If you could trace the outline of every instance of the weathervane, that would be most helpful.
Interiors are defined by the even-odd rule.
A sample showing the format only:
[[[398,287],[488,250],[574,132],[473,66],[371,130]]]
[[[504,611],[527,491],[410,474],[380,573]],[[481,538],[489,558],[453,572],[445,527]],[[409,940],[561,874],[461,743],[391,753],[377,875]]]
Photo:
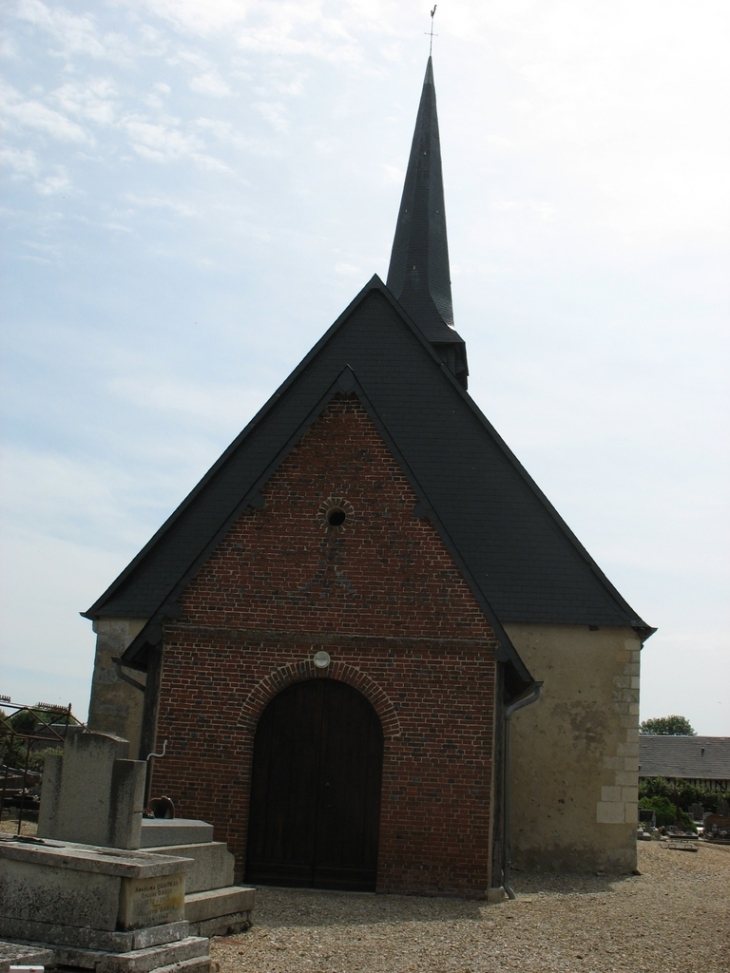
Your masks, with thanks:
[[[433,37],[439,35],[434,35],[434,29],[433,31],[434,22],[434,18],[437,7],[436,3],[433,8],[430,12],[431,20],[431,25],[430,32],[424,32],[430,36],[429,57],[432,55]]]

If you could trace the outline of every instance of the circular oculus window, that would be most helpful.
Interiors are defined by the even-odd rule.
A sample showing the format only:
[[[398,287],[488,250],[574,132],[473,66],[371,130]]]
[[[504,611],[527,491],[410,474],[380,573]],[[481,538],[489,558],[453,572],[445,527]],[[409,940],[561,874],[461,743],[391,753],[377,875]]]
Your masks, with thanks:
[[[337,497],[329,497],[320,509],[320,512],[323,517],[327,528],[344,528],[346,524],[354,515],[354,508],[348,501],[343,498]]]

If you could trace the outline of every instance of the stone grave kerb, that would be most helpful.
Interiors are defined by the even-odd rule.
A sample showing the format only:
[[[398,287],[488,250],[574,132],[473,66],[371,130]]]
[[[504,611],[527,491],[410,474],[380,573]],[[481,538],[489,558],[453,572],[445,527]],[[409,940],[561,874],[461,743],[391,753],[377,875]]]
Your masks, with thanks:
[[[146,762],[128,759],[129,741],[115,735],[89,731],[69,738],[66,742],[62,756],[48,756],[45,761],[38,827],[38,837],[113,848],[138,849],[141,843],[141,827],[146,771]]]

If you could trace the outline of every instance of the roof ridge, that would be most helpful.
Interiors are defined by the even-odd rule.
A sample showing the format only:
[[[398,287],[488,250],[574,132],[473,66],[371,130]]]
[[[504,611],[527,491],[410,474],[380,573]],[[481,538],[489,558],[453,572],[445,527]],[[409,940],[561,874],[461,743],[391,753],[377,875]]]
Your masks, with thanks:
[[[456,546],[491,605],[500,591],[495,616],[506,621],[561,621],[570,617],[604,625],[632,625],[649,630],[600,569],[474,401],[443,362],[421,330],[376,274],[358,294],[276,391],[266,402],[135,558],[85,614],[88,617],[119,613],[147,618],[162,603],[211,538],[245,500],[237,486],[249,496],[276,455],[299,427],[304,407],[310,412],[329,386],[335,369],[339,375],[346,363],[365,370],[360,382],[367,388],[371,379],[378,390],[378,411],[382,405],[396,426],[387,433],[415,472],[414,463],[429,482],[422,487],[447,530],[456,529]],[[497,527],[497,534],[485,534],[485,542],[499,535],[502,514],[492,505],[504,497],[515,529],[523,507],[536,532],[534,541],[520,541],[512,561],[512,534],[484,556],[452,522],[457,514],[445,491],[439,456],[467,465],[460,467],[469,504],[481,504],[486,481],[473,479],[473,470],[497,476],[496,493],[485,522]],[[433,422],[443,415],[449,446],[410,431],[409,422],[423,422],[420,411],[435,394],[443,405],[427,408]],[[384,357],[396,353],[399,361],[411,361],[419,382],[431,382],[429,375],[445,377],[441,393],[434,384],[426,400],[420,400],[416,385],[401,384],[405,375]],[[455,409],[457,399],[473,420],[462,426],[458,441],[452,437],[460,410]],[[406,332],[426,354],[416,358],[403,341]],[[548,559],[558,557],[562,579],[556,586]],[[524,576],[523,558],[542,558],[532,572]],[[367,341],[373,327],[382,336],[376,348]],[[469,453],[459,452],[462,434]],[[341,331],[346,322],[353,321],[354,330]],[[560,589],[559,583],[576,587]]]

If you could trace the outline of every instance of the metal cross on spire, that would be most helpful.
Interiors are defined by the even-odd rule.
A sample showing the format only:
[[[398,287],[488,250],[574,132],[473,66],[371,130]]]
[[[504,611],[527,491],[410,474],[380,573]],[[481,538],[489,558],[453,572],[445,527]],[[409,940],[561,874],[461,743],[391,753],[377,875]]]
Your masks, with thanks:
[[[436,3],[430,12],[431,21],[431,25],[430,32],[424,32],[429,35],[430,39],[429,52],[429,57],[432,55],[433,37],[439,35],[434,35],[434,18],[437,7]]]

